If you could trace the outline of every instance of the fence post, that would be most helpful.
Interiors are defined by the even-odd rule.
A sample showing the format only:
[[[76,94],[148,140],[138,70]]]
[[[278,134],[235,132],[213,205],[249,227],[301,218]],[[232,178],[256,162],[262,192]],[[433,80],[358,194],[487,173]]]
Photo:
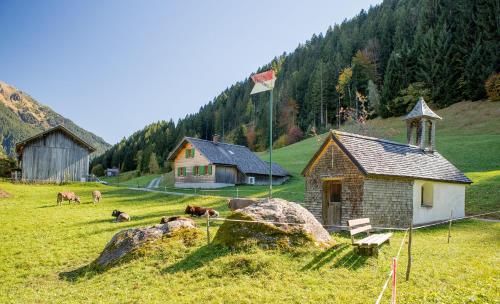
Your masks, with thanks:
[[[412,242],[412,238],[413,224],[411,220],[410,225],[409,232],[408,251],[408,262],[406,272],[406,281],[408,281],[410,276],[411,267],[412,259],[411,250]]]
[[[392,277],[392,291],[391,304],[396,304],[396,269],[397,261],[396,257],[393,257]]]
[[[206,214],[207,216],[207,226],[206,224],[207,228],[207,245],[211,244],[210,243],[210,216],[208,212],[208,210]]]
[[[239,190],[237,186],[236,189],[236,197],[239,198]]]
[[[450,214],[449,226],[448,235],[448,244],[450,243],[451,233],[451,228],[453,215],[453,211],[451,209]]]

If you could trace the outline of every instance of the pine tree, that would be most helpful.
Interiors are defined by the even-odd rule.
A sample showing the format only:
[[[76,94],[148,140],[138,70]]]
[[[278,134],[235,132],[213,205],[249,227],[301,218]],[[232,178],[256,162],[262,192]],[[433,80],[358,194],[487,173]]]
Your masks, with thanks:
[[[156,154],[153,152],[152,152],[149,159],[149,166],[148,164],[149,173],[153,174],[157,174],[160,173],[160,168],[157,159]]]
[[[235,134],[234,143],[234,144],[239,145],[245,146],[247,145],[247,141],[245,129],[243,125],[240,125],[237,129]]]

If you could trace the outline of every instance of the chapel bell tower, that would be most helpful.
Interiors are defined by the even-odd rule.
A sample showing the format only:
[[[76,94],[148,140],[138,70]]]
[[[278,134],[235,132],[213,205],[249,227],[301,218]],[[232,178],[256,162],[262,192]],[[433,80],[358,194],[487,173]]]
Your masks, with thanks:
[[[427,105],[423,98],[421,96],[415,106],[410,113],[408,113],[404,119],[407,125],[407,144],[418,146],[423,150],[431,152],[435,150],[435,133],[436,121],[443,119],[432,111]]]

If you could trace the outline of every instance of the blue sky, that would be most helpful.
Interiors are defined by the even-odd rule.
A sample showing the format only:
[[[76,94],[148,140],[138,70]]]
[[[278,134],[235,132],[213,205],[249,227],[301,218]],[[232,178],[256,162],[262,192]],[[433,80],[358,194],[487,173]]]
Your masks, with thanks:
[[[378,4],[381,0],[281,1],[133,1],[14,1],[0,0],[0,79],[27,93],[84,128],[97,134],[112,144],[157,120],[177,119],[194,112],[233,83],[243,79],[277,55],[292,51],[315,33],[325,32],[329,26],[354,16],[362,9]]]

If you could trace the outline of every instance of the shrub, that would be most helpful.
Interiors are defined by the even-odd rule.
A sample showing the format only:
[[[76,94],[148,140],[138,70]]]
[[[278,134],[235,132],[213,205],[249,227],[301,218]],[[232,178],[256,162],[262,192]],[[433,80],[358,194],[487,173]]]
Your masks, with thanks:
[[[500,101],[500,73],[493,73],[485,82],[485,89],[488,97],[490,101]]]
[[[93,166],[91,170],[91,173],[97,176],[104,176],[105,172],[104,174],[104,169],[102,165],[103,164],[98,164],[94,166]]]

